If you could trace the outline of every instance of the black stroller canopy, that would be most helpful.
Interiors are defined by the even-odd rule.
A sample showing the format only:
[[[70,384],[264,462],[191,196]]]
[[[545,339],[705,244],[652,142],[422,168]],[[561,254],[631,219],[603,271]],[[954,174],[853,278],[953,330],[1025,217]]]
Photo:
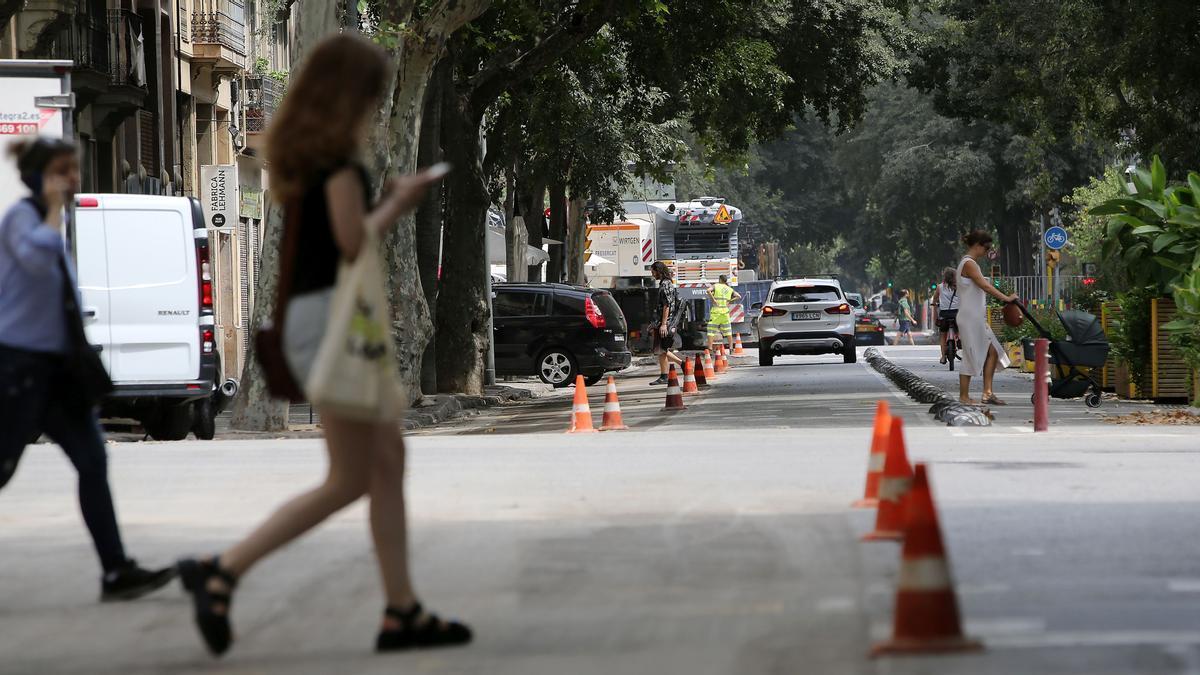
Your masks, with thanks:
[[[1067,332],[1069,341],[1077,345],[1108,345],[1108,340],[1097,317],[1087,312],[1073,310],[1060,313],[1059,317]]]

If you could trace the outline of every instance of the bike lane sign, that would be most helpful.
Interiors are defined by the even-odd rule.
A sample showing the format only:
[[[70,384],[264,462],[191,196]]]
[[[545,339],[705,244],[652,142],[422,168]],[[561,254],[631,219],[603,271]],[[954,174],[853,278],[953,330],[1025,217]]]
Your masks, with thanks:
[[[1044,242],[1047,248],[1054,250],[1062,249],[1066,244],[1068,240],[1068,233],[1063,227],[1055,226],[1046,230],[1044,236]]]

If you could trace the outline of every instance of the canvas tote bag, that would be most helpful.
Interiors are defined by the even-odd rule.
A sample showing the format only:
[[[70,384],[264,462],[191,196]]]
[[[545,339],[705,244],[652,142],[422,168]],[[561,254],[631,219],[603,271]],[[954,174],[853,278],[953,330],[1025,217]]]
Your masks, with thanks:
[[[371,422],[396,421],[403,410],[402,395],[398,380],[391,329],[392,325],[386,290],[379,234],[368,232],[358,256],[353,263],[341,262],[329,313],[327,330],[319,349],[306,387],[309,400],[320,409],[358,421]]]

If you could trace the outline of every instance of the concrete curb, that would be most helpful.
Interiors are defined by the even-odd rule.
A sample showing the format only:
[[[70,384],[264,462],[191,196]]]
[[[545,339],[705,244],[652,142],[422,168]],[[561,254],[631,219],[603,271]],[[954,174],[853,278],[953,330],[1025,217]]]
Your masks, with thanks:
[[[964,404],[948,395],[944,390],[888,359],[876,347],[865,350],[864,356],[871,367],[882,374],[895,384],[911,398],[919,403],[932,404],[929,412],[937,420],[951,426],[990,426],[992,417],[988,409]]]

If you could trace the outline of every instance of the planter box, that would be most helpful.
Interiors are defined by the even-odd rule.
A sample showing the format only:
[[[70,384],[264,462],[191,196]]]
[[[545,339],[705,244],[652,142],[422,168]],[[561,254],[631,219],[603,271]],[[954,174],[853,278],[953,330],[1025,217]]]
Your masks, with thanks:
[[[1150,396],[1157,400],[1194,398],[1194,388],[1195,372],[1189,368],[1179,352],[1170,341],[1170,332],[1160,328],[1176,318],[1176,310],[1173,300],[1164,297],[1151,301],[1151,353]]]
[[[1147,387],[1139,387],[1136,383],[1131,380],[1130,373],[1127,364],[1118,362],[1114,369],[1114,388],[1119,398],[1126,399],[1143,399],[1142,391]]]
[[[1121,314],[1121,308],[1115,300],[1102,303],[1100,317],[1102,327],[1111,344],[1111,336],[1114,329],[1113,323],[1120,320]],[[1116,377],[1117,361],[1114,353],[1111,348],[1105,366],[1101,369],[1100,378],[1102,388],[1106,391],[1113,391],[1117,390]]]

